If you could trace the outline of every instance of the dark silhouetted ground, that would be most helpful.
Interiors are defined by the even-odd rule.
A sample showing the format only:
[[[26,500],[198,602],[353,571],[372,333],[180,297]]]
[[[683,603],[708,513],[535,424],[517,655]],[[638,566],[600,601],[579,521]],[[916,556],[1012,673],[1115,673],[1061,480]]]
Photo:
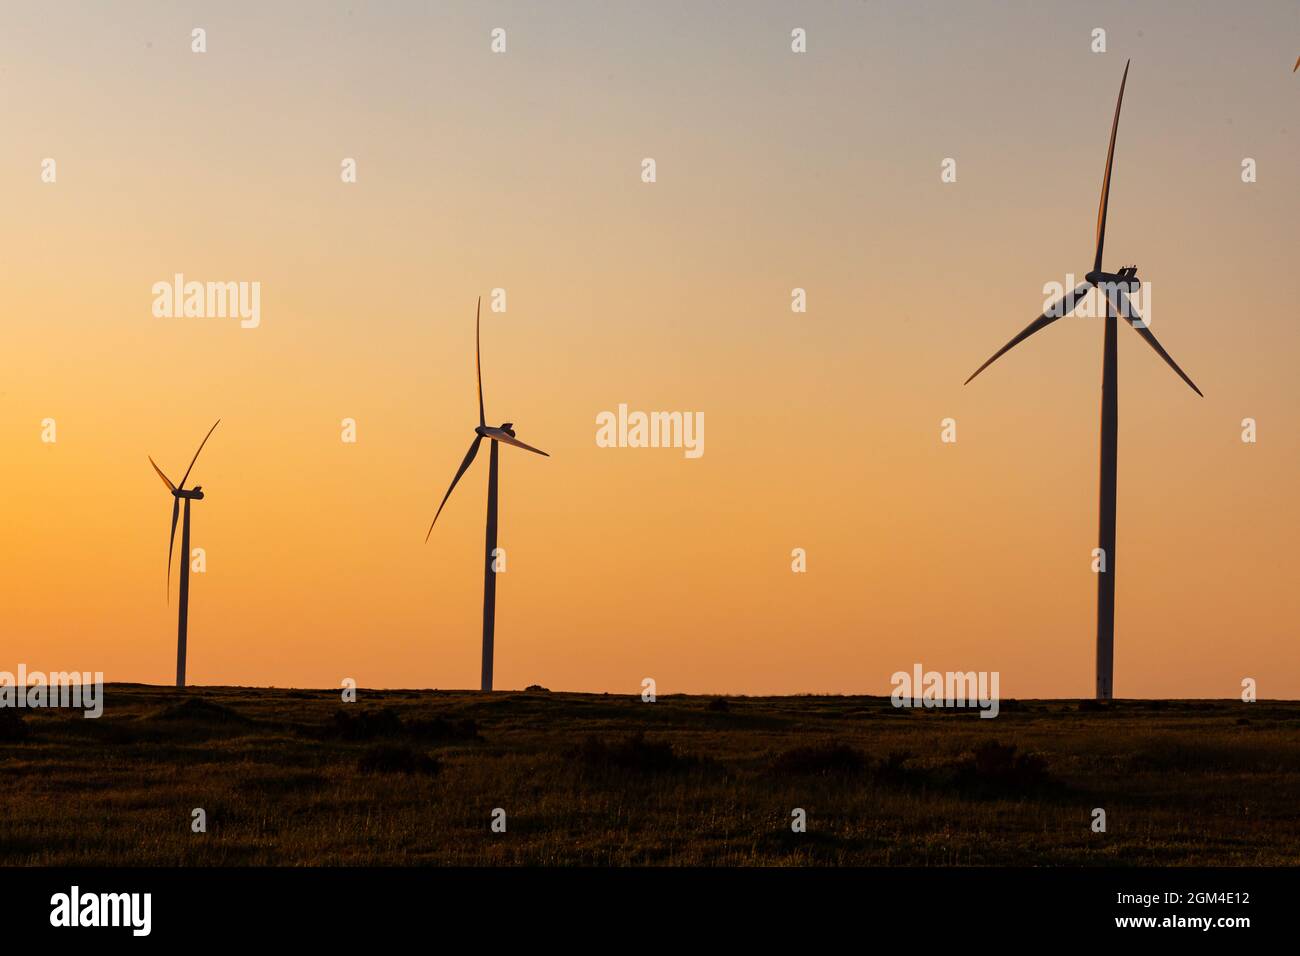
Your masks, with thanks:
[[[176,865],[497,864],[674,865],[1203,865],[1300,865],[1300,703],[1122,701],[1106,709],[1071,701],[1007,701],[997,719],[979,719],[974,712],[894,710],[887,699],[859,697],[661,697],[654,704],[629,696],[518,692],[361,691],[359,703],[343,705],[337,691],[207,688],[185,692],[134,685],[109,685],[103,718],[92,721],[68,711],[27,711],[0,736],[0,859],[6,864]],[[190,831],[194,808],[206,810],[208,832]],[[807,811],[807,833],[791,832],[793,809]],[[1092,810],[1107,813],[1107,833],[1091,832]],[[507,832],[491,832],[493,809],[505,809]]]

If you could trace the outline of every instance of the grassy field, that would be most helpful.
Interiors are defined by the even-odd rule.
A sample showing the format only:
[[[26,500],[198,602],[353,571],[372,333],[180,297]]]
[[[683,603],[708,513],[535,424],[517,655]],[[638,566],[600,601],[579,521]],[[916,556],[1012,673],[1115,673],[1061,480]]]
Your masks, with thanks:
[[[188,691],[110,684],[100,720],[65,711],[0,711],[0,858],[6,865],[347,865],[352,864],[805,865],[1297,865],[1300,857],[1300,703],[1121,701],[1105,709],[1074,701],[1004,701],[997,719],[979,719],[974,712],[895,710],[885,697],[725,698],[670,696],[645,704],[637,697],[529,692],[360,691],[358,703],[343,705],[338,692],[205,687]],[[807,811],[807,833],[791,832],[793,809]],[[206,811],[207,833],[192,833],[192,809]],[[1090,829],[1095,807],[1106,809],[1107,833]],[[494,808],[506,810],[506,833],[490,829]]]

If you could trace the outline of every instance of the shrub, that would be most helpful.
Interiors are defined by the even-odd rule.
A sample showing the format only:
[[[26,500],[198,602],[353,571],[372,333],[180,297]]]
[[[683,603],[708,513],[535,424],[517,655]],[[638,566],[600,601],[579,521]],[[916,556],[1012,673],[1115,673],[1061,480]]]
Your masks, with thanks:
[[[474,740],[479,738],[476,721],[469,718],[453,721],[443,717],[434,717],[429,719],[421,719],[401,722],[402,729],[413,738],[428,741],[445,741]]]
[[[8,708],[0,708],[0,741],[5,743],[18,742],[25,740],[30,736],[30,732],[22,716]]]
[[[1018,753],[1016,745],[989,741],[976,747],[970,760],[962,765],[959,777],[963,783],[1019,790],[1031,790],[1041,787],[1050,781],[1047,760],[1042,755]]]
[[[639,731],[619,741],[611,742],[589,735],[573,755],[587,766],[596,769],[616,769],[643,772],[660,772],[686,769],[699,763],[698,759],[675,753],[670,743],[645,740],[644,732]]]
[[[389,745],[376,745],[367,749],[358,760],[358,769],[364,773],[401,773],[431,776],[437,775],[441,770],[441,765],[437,758],[409,747]]]
[[[877,774],[883,777],[891,777],[896,778],[904,776],[907,772],[904,764],[913,758],[914,754],[909,751],[891,751],[884,759],[878,762],[874,769]]]
[[[336,710],[331,726],[325,736],[347,741],[364,741],[407,737],[424,741],[444,741],[473,740],[478,738],[477,724],[473,719],[450,720],[440,716],[425,719],[403,720],[391,707],[351,714],[347,709]]]
[[[153,715],[152,719],[160,721],[186,721],[204,723],[233,724],[246,724],[250,722],[248,718],[232,709],[204,698],[191,696],[177,703],[169,705]]]
[[[798,747],[781,754],[772,761],[771,768],[777,774],[818,775],[849,774],[859,773],[868,768],[869,760],[864,753],[848,745],[827,743],[816,745]]]
[[[384,708],[376,711],[362,711],[354,715],[343,709],[337,710],[333,717],[332,735],[343,740],[355,741],[370,740],[379,737],[390,737],[399,735],[402,730],[402,723],[396,712],[389,708]]]

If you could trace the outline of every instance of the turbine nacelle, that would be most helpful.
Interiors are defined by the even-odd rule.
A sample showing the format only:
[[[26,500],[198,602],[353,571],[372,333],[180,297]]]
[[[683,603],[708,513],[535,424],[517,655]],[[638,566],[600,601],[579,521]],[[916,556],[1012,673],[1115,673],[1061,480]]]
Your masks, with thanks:
[[[197,500],[202,500],[204,497],[201,486],[197,486],[192,489],[177,489],[172,492],[175,498]]]
[[[516,433],[513,427],[513,423],[504,423],[499,427],[494,427],[482,425],[476,427],[475,432],[481,437],[493,438],[500,439],[503,435],[512,438],[516,437]]]
[[[1103,284],[1118,285],[1126,285],[1130,291],[1135,291],[1139,283],[1137,276],[1137,266],[1123,266],[1118,273],[1109,273],[1099,270],[1095,270],[1087,274],[1085,278],[1091,285],[1098,286]]]

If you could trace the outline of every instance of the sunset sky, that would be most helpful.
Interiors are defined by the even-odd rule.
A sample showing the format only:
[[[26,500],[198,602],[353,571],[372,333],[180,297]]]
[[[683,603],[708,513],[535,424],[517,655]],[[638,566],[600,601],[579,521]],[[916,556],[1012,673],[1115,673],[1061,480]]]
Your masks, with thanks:
[[[483,372],[488,424],[508,421],[549,460],[503,446],[495,684],[632,694],[651,676],[661,693],[888,693],[894,670],[998,670],[1006,697],[1093,695],[1101,322],[1070,317],[1022,344],[964,388],[966,376],[1043,309],[1043,285],[1089,271],[1108,130],[1125,59],[1133,58],[1117,146],[1105,266],[1135,263],[1152,288],[1151,330],[1206,394],[1198,399],[1131,330],[1120,328],[1116,697],[1231,697],[1253,676],[1261,697],[1299,697],[1300,227],[1300,8],[1294,2],[986,3],[9,3],[0,26],[0,669],[103,670],[106,681],[173,681],[177,600],[164,589],[170,500],[145,456],[178,479],[211,422],[223,419],[195,468],[194,546],[206,549],[208,570],[192,578],[188,673],[191,684],[476,688],[478,684],[486,453],[460,483],[427,545],[423,537],[476,425],[473,304],[483,295]],[[619,407],[705,413],[705,452],[596,447],[596,415]],[[221,318],[155,318],[151,286],[180,273],[193,280],[261,282],[261,326]],[[791,549],[807,549],[808,573],[791,573]],[[493,288],[507,289],[507,312],[487,310]],[[807,289],[807,314],[790,311],[792,288]],[[492,28],[507,30],[507,53],[490,52]],[[794,27],[807,30],[808,53],[790,52]],[[207,30],[207,53],[191,53],[192,28]],[[1107,53],[1090,52],[1094,27],[1107,30]],[[956,419],[958,441],[940,442],[942,419]],[[340,181],[344,158],[357,159],[358,182]],[[1258,421],[1258,442],[1240,440],[1245,417]],[[640,181],[644,157],[657,161],[657,182]],[[359,423],[355,445],[339,438],[347,417]],[[41,182],[43,159],[57,160],[57,182]],[[1242,182],[1244,158],[1257,161],[1258,182]],[[57,442],[42,442],[42,420],[56,420]],[[949,156],[958,181],[939,181]]]

